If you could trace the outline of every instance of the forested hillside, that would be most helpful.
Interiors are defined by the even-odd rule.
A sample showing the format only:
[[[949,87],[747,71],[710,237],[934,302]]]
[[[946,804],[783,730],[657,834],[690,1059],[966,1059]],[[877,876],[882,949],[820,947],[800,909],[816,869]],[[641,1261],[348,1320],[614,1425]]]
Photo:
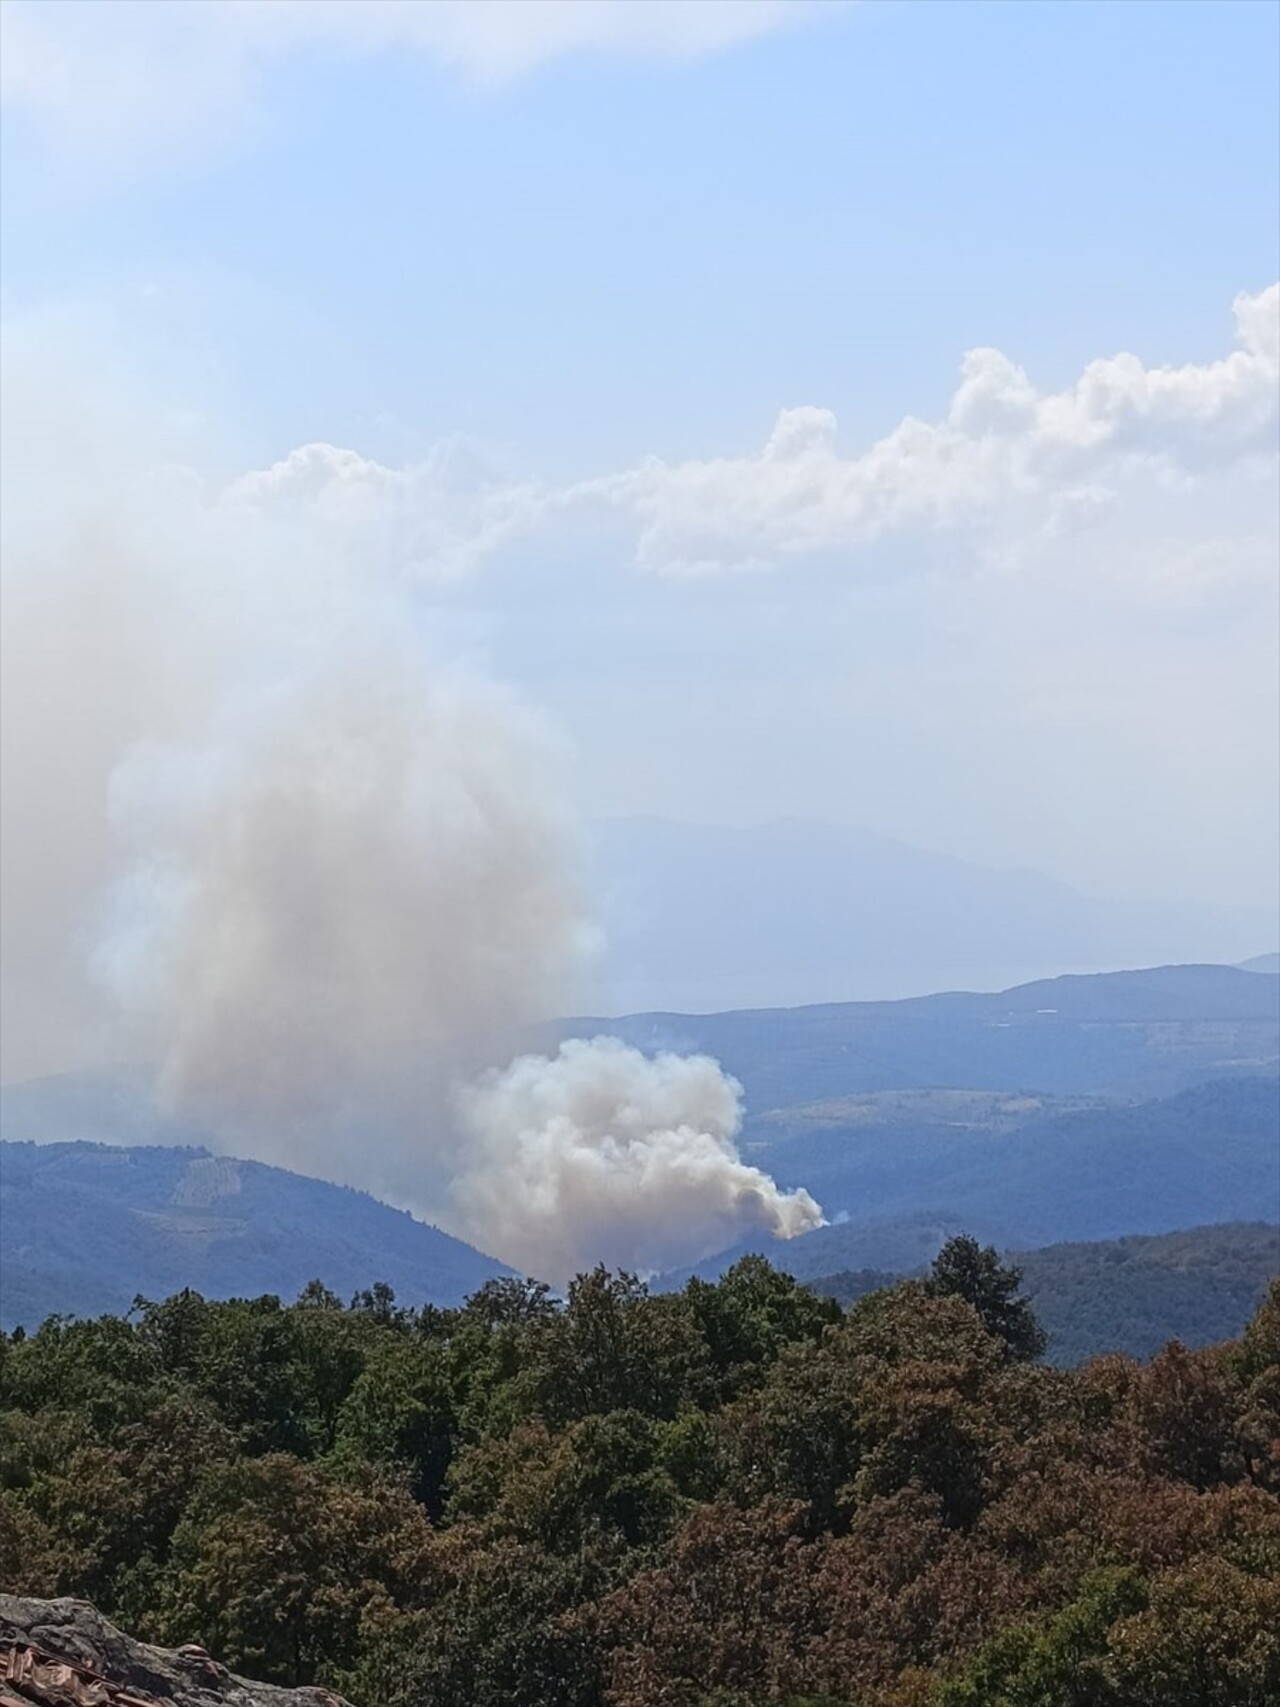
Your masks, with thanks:
[[[1127,1236],[1276,1213],[1280,1155],[1280,978],[1225,966],[1175,966],[1041,982],[994,994],[948,993],[915,1000],[696,1016],[635,1015],[616,1021],[565,1022],[560,1034],[608,1030],[645,1049],[710,1050],[745,1087],[742,1152],[786,1189],[805,1187],[823,1207],[830,1225],[787,1244],[748,1239],[663,1282],[712,1277],[756,1249],[805,1279],[863,1267],[903,1272],[929,1261],[947,1236],[963,1228],[1008,1248]],[[0,1326],[35,1325],[49,1312],[125,1310],[136,1291],[158,1296],[190,1285],[216,1298],[259,1291],[291,1296],[314,1275],[345,1296],[381,1277],[414,1303],[454,1304],[502,1267],[477,1251],[364,1195],[256,1163],[218,1156],[157,1106],[145,1075],[64,1075],[4,1087],[0,1112]]]
[[[718,1280],[660,1296],[604,1269],[576,1280],[563,1307],[533,1283],[493,1280],[460,1309],[400,1310],[387,1288],[370,1289],[348,1307],[317,1285],[289,1307],[272,1298],[212,1304],[189,1292],[96,1322],[48,1322],[37,1334],[0,1339],[0,1588],[87,1597],[133,1634],[173,1646],[195,1640],[250,1677],[331,1685],[363,1707],[902,1707],[1170,1707],[1273,1707],[1280,1687],[1280,1293],[1274,1293],[1239,1340],[1195,1353],[1172,1344],[1146,1365],[1113,1355],[1069,1373],[1037,1364],[1042,1333],[994,1253],[955,1239],[923,1279],[868,1293],[848,1313],[751,1258]]]
[[[1028,1300],[1047,1333],[1046,1359],[1070,1367],[1092,1356],[1118,1350],[1145,1359],[1173,1338],[1192,1348],[1235,1336],[1242,1330],[1280,1269],[1280,1227],[1267,1223],[1236,1223],[1193,1228],[1164,1235],[1052,1246],[1014,1254]],[[816,1290],[847,1304],[896,1278],[876,1270],[849,1270],[812,1282]]]
[[[1270,1223],[1245,1223],[1197,1228],[1157,1236],[1051,1246],[1016,1256],[1027,1294],[1048,1335],[1048,1357],[1063,1364],[1074,1364],[1102,1352],[1118,1349],[1147,1358],[1172,1338],[1194,1348],[1233,1336],[1242,1330],[1280,1268],[1280,1228]]]
[[[744,1151],[784,1186],[805,1185],[822,1204],[831,1224],[789,1241],[749,1238],[689,1270],[709,1279],[746,1253],[758,1251],[804,1280],[859,1267],[907,1269],[929,1260],[948,1234],[965,1227],[998,1244],[1022,1247],[1160,1233],[1214,1221],[1280,1218],[1280,1085],[1259,1075],[1224,1077],[1162,1098],[1120,1105],[1087,1099],[1080,1104],[1017,1093],[916,1092],[820,1102],[749,1123]]]
[[[159,1295],[191,1286],[214,1298],[269,1291],[292,1297],[316,1274],[345,1296],[382,1278],[413,1300],[457,1304],[486,1280],[507,1270],[461,1241],[363,1193],[262,1164],[213,1154],[203,1148],[107,1145],[83,1142],[35,1144],[0,1142],[0,1328],[34,1327],[49,1314],[125,1312],[138,1291]]]

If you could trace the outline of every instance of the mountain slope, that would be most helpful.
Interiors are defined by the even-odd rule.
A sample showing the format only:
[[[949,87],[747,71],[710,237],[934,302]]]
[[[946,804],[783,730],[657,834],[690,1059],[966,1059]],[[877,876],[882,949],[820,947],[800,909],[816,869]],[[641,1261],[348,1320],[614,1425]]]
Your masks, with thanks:
[[[990,989],[1061,972],[1178,961],[1239,961],[1278,939],[1276,916],[1241,909],[1097,899],[1033,871],[991,869],[860,829],[793,818],[742,828],[675,823],[652,817],[603,821],[595,829],[595,881],[608,946],[594,999],[609,1013],[665,1007],[693,1011],[900,996],[949,988]]]
[[[636,1015],[615,1022],[565,1021],[552,1035],[589,1035],[604,1028],[643,1047],[713,1052],[745,1085],[748,1112],[742,1151],[787,1186],[808,1185],[832,1219],[845,1221],[768,1253],[811,1276],[846,1268],[914,1267],[960,1226],[1007,1246],[1102,1238],[1280,1212],[1276,1199],[1280,1114],[1274,1075],[1280,1055],[1280,978],[1219,965],[1057,978],[992,995],[954,993],[907,1000],[700,1016]],[[268,1290],[289,1296],[314,1277],[344,1294],[384,1278],[409,1300],[457,1301],[499,1267],[444,1235],[363,1195],[249,1162],[227,1162],[191,1145],[202,1136],[159,1118],[139,1078],[52,1078],[4,1088],[0,1130],[0,1296],[7,1321],[30,1322],[55,1309],[89,1314],[190,1285],[215,1296]]]
[[[469,1246],[364,1194],[257,1163],[216,1156],[203,1149],[113,1146],[82,1142],[43,1144],[3,1142],[0,1150],[0,1325],[32,1327],[52,1311],[89,1315],[128,1309],[136,1293],[159,1298],[188,1286],[214,1298],[270,1292],[290,1299],[316,1277],[344,1297],[383,1279],[407,1302],[455,1304],[504,1268]]]
[[[757,1145],[749,1153],[784,1185],[808,1184],[834,1222],[790,1241],[755,1237],[743,1241],[692,1269],[663,1277],[662,1285],[680,1285],[690,1271],[711,1279],[747,1252],[759,1252],[803,1281],[849,1268],[907,1269],[930,1259],[947,1236],[962,1229],[1001,1245],[1019,1247],[1167,1231],[1202,1221],[1280,1220],[1280,1097],[1275,1079],[1247,1078],[1210,1083],[1167,1098],[1126,1106],[1097,1106],[1033,1115],[1019,1124],[866,1124],[820,1133],[825,1150],[820,1166],[802,1138]]]
[[[1280,1088],[1272,1078],[1245,1077],[1210,1082],[1167,1097],[1126,1105],[1094,1104],[1060,1111],[1052,1105],[1009,1123],[907,1125],[872,1123],[751,1146],[751,1156],[788,1187],[803,1181],[833,1217],[842,1216],[855,1224],[899,1219],[935,1205],[951,1218],[980,1224],[1021,1245],[1162,1231],[1202,1221],[1280,1217]]]
[[[1024,1275],[1024,1290],[1049,1336],[1049,1359],[1063,1365],[1075,1364],[1101,1351],[1116,1348],[1145,1359],[1174,1337],[1191,1348],[1238,1336],[1254,1312],[1272,1278],[1280,1273],[1280,1227],[1254,1222],[1197,1227],[1150,1237],[1127,1237],[1116,1241],[1054,1245],[1017,1256]]]

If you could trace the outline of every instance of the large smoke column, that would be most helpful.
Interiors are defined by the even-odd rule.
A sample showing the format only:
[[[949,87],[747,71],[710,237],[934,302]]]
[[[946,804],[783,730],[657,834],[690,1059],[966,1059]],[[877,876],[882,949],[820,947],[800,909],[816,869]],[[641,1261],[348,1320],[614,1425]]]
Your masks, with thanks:
[[[436,1217],[516,1266],[558,1282],[601,1260],[647,1272],[699,1259],[751,1231],[789,1236],[819,1224],[821,1211],[805,1191],[788,1194],[736,1153],[741,1089],[708,1057],[645,1056],[611,1038],[566,1043],[555,1060],[526,1054],[501,1071],[521,1031],[562,1003],[586,937],[566,822],[556,805],[553,756],[530,714],[490,684],[434,679],[390,640],[376,654],[330,660],[318,679],[256,700],[215,744],[183,753],[140,749],[116,771],[112,799],[118,827],[134,841],[134,867],[116,890],[114,922],[98,955],[101,969],[145,1028],[166,1102],[214,1129],[228,1148],[363,1186]]]
[[[166,1104],[215,1128],[229,1147],[373,1189],[420,1209],[436,1205],[454,1165],[447,1098],[452,1080],[510,1054],[523,1028],[554,1011],[568,989],[584,935],[569,835],[554,777],[554,755],[531,714],[489,682],[430,671],[407,643],[365,635],[311,663],[303,677],[254,696],[202,747],[135,749],[112,778],[111,814],[132,861],[116,891],[97,962],[160,1067],[159,1091]]]
[[[716,1253],[743,1233],[756,1231],[790,1237],[821,1224],[821,1210],[805,1190],[783,1193],[766,1173],[741,1161],[734,1143],[741,1119],[740,1087],[709,1057],[645,1056],[612,1037],[567,1041],[554,1059],[526,1055],[461,1092],[462,1126],[470,1141],[464,1172],[455,1185],[456,1199],[474,1230],[485,1228],[509,1262],[558,1282],[602,1259],[644,1273]]]
[[[224,1149],[374,1190],[438,1220],[506,1259],[562,1278],[567,1266],[604,1260],[646,1270],[692,1259],[750,1229],[798,1232],[818,1214],[736,1157],[737,1092],[711,1062],[646,1061],[614,1044],[573,1047],[555,1061],[511,1060],[535,1024],[568,1009],[590,936],[557,742],[520,698],[450,655],[426,579],[349,552],[339,530],[262,514],[242,481],[217,490],[171,462],[170,432],[146,435],[128,413],[87,401],[77,375],[43,357],[24,371],[10,338],[5,386],[3,883],[5,1070],[12,1076],[113,1060],[152,1062],[161,1100]],[[466,557],[453,550],[440,573],[454,576]]]

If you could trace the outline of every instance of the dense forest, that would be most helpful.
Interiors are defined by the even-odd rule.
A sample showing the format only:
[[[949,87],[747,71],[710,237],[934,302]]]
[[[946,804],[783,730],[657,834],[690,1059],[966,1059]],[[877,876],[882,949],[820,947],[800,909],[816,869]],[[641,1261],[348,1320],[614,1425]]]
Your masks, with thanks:
[[[1274,1288],[1240,1339],[1195,1352],[1171,1343],[1147,1363],[1107,1355],[1069,1372],[1041,1364],[1044,1333],[995,1252],[956,1238],[924,1277],[866,1293],[846,1311],[754,1258],[675,1294],[651,1295],[634,1278],[601,1270],[579,1277],[562,1303],[534,1282],[492,1280],[459,1309],[402,1309],[385,1286],[343,1303],[316,1283],[288,1307],[272,1297],[212,1304],[190,1291],[97,1321],[50,1320],[35,1334],[0,1337],[0,1586],[24,1593],[82,1595],[134,1633],[168,1645],[197,1640],[235,1668],[270,1681],[327,1683],[364,1707],[1034,1707],[1270,1707],[1280,1696],[1280,1289]]]

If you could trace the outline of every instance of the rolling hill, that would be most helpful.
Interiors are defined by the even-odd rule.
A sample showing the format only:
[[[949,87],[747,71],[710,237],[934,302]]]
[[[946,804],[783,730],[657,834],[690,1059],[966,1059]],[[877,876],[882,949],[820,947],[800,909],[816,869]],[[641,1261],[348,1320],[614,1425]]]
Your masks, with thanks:
[[[1280,1087],[1275,1079],[1260,1076],[1211,1081],[1164,1098],[1129,1104],[1098,1103],[1070,1108],[1025,1098],[1029,1111],[1021,1120],[892,1122],[882,1119],[806,1129],[799,1114],[786,1111],[775,1119],[778,1139],[750,1144],[748,1153],[787,1187],[804,1182],[823,1204],[829,1216],[855,1224],[901,1220],[931,1206],[1021,1245],[1163,1231],[1211,1219],[1280,1218]],[[825,1239],[839,1232],[833,1227],[806,1236]]]
[[[33,1326],[52,1312],[87,1316],[128,1310],[136,1293],[155,1298],[189,1286],[212,1298],[274,1293],[291,1300],[314,1277],[344,1297],[383,1279],[407,1302],[455,1304],[505,1268],[469,1246],[362,1193],[259,1164],[213,1155],[205,1149],[101,1145],[87,1142],[42,1144],[3,1142],[0,1150],[0,1326]]]
[[[1182,966],[1049,980],[990,995],[954,993],[910,1000],[692,1016],[636,1015],[615,1022],[569,1021],[554,1029],[561,1036],[608,1030],[646,1049],[708,1050],[744,1083],[748,1108],[741,1149],[786,1186],[808,1186],[833,1223],[787,1246],[747,1241],[698,1267],[714,1274],[747,1249],[759,1249],[806,1279],[847,1269],[907,1270],[928,1261],[948,1234],[963,1229],[1007,1248],[1155,1233],[1202,1222],[1280,1218],[1280,978],[1222,966]],[[215,1296],[270,1291],[289,1297],[313,1277],[344,1294],[383,1278],[411,1301],[455,1302],[500,1268],[488,1258],[366,1195],[251,1162],[216,1157],[201,1133],[158,1116],[140,1075],[66,1076],[7,1086],[0,1101],[0,1297],[9,1323],[59,1309],[88,1314],[189,1285]]]

